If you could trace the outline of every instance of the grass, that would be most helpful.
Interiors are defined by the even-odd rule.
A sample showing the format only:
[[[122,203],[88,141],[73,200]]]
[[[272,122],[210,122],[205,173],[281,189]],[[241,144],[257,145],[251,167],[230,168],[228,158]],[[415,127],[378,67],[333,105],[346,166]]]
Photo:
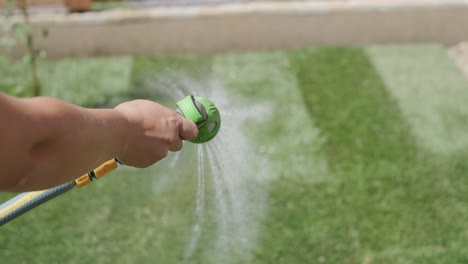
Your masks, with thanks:
[[[231,105],[239,105],[222,120],[229,123],[229,114],[247,114],[251,116],[241,127],[258,157],[267,158],[265,165],[247,166],[246,174],[267,193],[268,212],[259,220],[259,234],[254,248],[230,259],[230,263],[466,263],[468,259],[467,240],[468,206],[467,156],[464,151],[451,147],[451,151],[435,152],[425,147],[399,97],[393,94],[380,68],[376,69],[374,54],[363,48],[323,47],[289,52],[257,52],[215,55],[206,57],[186,56],[67,60],[47,63],[43,70],[47,92],[81,105],[112,106],[122,100],[143,97],[172,105],[166,94],[181,85],[186,93],[196,88],[174,79],[210,80],[215,79],[222,84],[218,89],[227,89]],[[176,169],[171,167],[171,158],[145,170],[122,168],[117,172],[81,190],[75,190],[15,220],[0,230],[0,254],[11,263],[152,263],[156,260],[162,263],[215,263],[216,222],[212,211],[208,211],[203,233],[192,258],[184,259],[184,251],[192,234],[196,193],[196,155],[189,145],[182,153]],[[393,73],[401,85],[410,83],[414,90],[425,84],[424,78],[405,82],[404,72],[395,67]],[[422,59],[440,51],[430,46],[420,46]],[[207,180],[207,207],[214,206],[212,183]],[[457,125],[448,126],[454,138],[461,134]],[[256,178],[260,171],[269,169],[267,178]],[[12,195],[1,194],[3,201]]]
[[[463,151],[468,145],[468,136],[465,132],[468,128],[466,117],[468,112],[468,107],[465,103],[468,99],[468,84],[460,71],[446,55],[446,50],[436,45],[408,45],[404,46],[369,47],[365,50],[370,56],[372,62],[380,74],[389,91],[400,103],[402,111],[420,143],[427,149],[436,153],[445,152]]]
[[[295,52],[292,56],[292,62],[302,94],[311,115],[328,141],[323,145],[334,181],[317,184],[283,178],[272,190],[274,204],[267,226],[264,253],[268,249],[276,254],[259,254],[259,262],[292,263],[304,263],[311,260],[338,263],[456,263],[466,261],[466,252],[463,248],[466,241],[462,227],[468,216],[468,210],[461,208],[447,211],[446,206],[462,203],[467,197],[454,186],[466,186],[466,181],[459,179],[460,170],[453,167],[453,162],[463,164],[466,159],[462,154],[443,158],[426,153],[418,147],[395,101],[388,94],[382,82],[362,50],[354,48],[323,48],[315,50]],[[451,177],[458,177],[458,181],[448,183]]]

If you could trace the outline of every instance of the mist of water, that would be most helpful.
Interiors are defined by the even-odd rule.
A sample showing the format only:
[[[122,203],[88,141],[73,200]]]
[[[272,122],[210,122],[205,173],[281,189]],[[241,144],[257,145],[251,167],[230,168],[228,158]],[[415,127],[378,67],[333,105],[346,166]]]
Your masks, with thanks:
[[[169,174],[164,173],[155,178],[155,181],[153,185],[153,189],[155,193],[160,194],[164,193],[174,182],[174,177],[173,177]],[[176,167],[179,161],[181,154],[181,152],[177,152],[175,153],[169,157],[168,164],[168,169],[173,171]]]
[[[151,80],[158,86],[158,92],[176,101],[190,94],[206,97],[215,103],[221,114],[221,128],[217,136],[210,142],[197,146],[197,160],[198,182],[192,231],[184,252],[184,259],[189,260],[194,257],[198,250],[206,250],[213,253],[205,263],[226,263],[242,261],[248,259],[251,251],[257,242],[259,225],[266,212],[265,184],[270,173],[266,159],[259,155],[257,150],[245,134],[244,129],[245,121],[257,118],[262,119],[271,112],[271,107],[264,105],[246,105],[239,102],[235,102],[221,83],[211,78],[205,79],[193,78],[188,75],[178,71],[162,74]],[[200,245],[205,230],[214,236],[209,238],[211,243]],[[207,224],[207,211],[213,218],[214,226]],[[206,184],[211,184],[213,192],[207,192]],[[170,164],[177,163],[179,159],[175,157]]]
[[[195,250],[201,235],[203,228],[205,209],[205,176],[204,163],[205,163],[202,146],[197,146],[198,162],[198,180],[197,193],[195,213],[196,222],[195,223],[192,230],[192,235],[185,252],[184,257],[186,259],[190,258],[193,254]]]

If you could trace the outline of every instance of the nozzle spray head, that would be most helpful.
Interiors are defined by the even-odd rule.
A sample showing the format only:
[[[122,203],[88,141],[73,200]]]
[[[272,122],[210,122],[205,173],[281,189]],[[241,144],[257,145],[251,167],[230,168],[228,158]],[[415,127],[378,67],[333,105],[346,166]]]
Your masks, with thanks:
[[[197,143],[204,143],[209,141],[215,137],[219,130],[221,124],[221,120],[219,112],[217,108],[211,101],[206,98],[197,96],[190,95],[181,100],[177,104],[178,112],[186,118],[192,121],[197,125],[199,132],[198,137],[190,142]]]

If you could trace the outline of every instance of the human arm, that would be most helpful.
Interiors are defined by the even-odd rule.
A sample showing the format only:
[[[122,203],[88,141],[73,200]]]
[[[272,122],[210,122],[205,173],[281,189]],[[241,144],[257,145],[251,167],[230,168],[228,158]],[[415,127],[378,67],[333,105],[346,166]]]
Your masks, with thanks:
[[[109,159],[116,158],[124,164],[139,167],[146,167],[165,157],[169,150],[178,152],[182,147],[182,139],[191,139],[196,137],[198,132],[194,123],[180,116],[172,110],[153,102],[141,100],[124,103],[113,109],[92,109],[82,108],[53,98],[39,97],[28,99],[20,99],[0,93],[0,191],[27,191],[48,188],[74,179],[93,169]]]

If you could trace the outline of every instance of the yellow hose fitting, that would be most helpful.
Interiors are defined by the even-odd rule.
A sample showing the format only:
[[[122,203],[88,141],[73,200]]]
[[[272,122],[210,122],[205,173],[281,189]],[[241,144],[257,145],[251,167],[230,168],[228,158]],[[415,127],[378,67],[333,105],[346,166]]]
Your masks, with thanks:
[[[100,178],[116,169],[118,167],[116,159],[112,159],[104,163],[94,170],[94,172],[95,178],[99,179]]]
[[[75,182],[76,186],[81,188],[82,187],[83,187],[88,184],[91,183],[92,180],[90,176],[88,175],[90,174],[86,174],[76,179]]]
[[[93,179],[94,178],[98,179],[111,172],[117,168],[118,166],[117,161],[115,158],[104,163],[94,170],[76,179],[75,182],[76,186],[81,188],[82,187],[90,183]]]

